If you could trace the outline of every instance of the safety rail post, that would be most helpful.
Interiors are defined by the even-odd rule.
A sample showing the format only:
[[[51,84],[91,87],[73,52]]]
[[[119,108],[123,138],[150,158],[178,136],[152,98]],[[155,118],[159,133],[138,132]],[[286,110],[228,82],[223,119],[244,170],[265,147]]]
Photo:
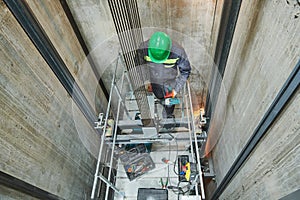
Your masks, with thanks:
[[[186,83],[185,83],[183,88],[183,92],[182,105],[182,109],[181,107],[182,114],[181,112],[182,116],[180,117],[184,118],[185,114],[185,110],[184,112],[185,108],[185,105],[187,101],[186,96]]]
[[[98,181],[98,179],[100,179],[105,183],[110,186],[112,189],[121,194],[119,190],[116,189],[116,187],[111,187],[111,185],[114,185],[109,182],[109,181],[104,179],[104,178],[105,177],[100,174],[99,173],[100,166],[102,154],[105,139],[105,135],[107,124],[108,118],[110,110],[112,96],[114,88],[116,76],[117,68],[118,68],[118,64],[120,57],[120,53],[117,60],[116,66],[111,85],[111,90],[109,95],[109,99],[108,103],[107,108],[104,125],[100,144],[99,151],[96,168],[96,173],[95,171],[93,186],[91,195],[91,199],[94,199],[95,195],[96,188]],[[108,184],[109,183],[111,184]]]
[[[188,122],[189,138],[190,139],[191,151],[192,160],[195,162],[196,162],[196,160],[194,156],[194,151],[192,147],[193,147],[193,141],[191,129],[191,123],[190,121],[189,108],[187,103],[186,108],[186,114]],[[188,102],[187,97],[188,99],[188,94],[186,94],[186,90],[187,84],[185,84],[184,89],[184,96],[185,102]],[[197,195],[198,193],[198,189],[196,189]]]
[[[120,94],[119,98],[117,110],[117,114],[116,119],[114,125],[113,141],[112,146],[112,151],[110,159],[109,170],[108,175],[108,179],[109,181],[111,177],[111,173],[114,155],[115,143],[117,135],[117,127],[119,119],[119,115],[121,105],[121,101],[122,103],[123,101],[120,93],[119,96]],[[119,92],[121,91],[122,93],[123,88],[124,78],[125,72],[123,71],[121,82],[121,87]],[[106,189],[105,200],[107,200],[109,192],[109,187],[106,187]],[[126,112],[127,110],[125,104],[123,104],[125,108]],[[118,87],[116,86],[115,86],[116,88]]]
[[[188,122],[188,126],[189,134],[191,149],[192,160],[195,162],[197,162],[194,155],[193,142],[194,125],[194,120],[192,116],[193,109],[189,109],[190,104],[188,104],[186,106],[186,111]],[[186,103],[187,102],[189,103],[188,98],[192,98],[187,94],[185,94],[186,99]],[[199,194],[198,187],[194,188],[196,189],[196,195],[198,196]],[[185,88],[189,87],[189,86],[186,82],[185,87]],[[197,140],[195,140],[195,143],[197,143]],[[190,119],[191,117],[191,121]],[[187,90],[188,92],[188,89]]]
[[[121,94],[122,90],[123,83],[124,79],[123,77],[125,72],[123,71],[122,79],[121,83],[122,81],[121,88],[121,93],[119,89],[116,85],[115,85],[114,89],[116,90],[116,94],[118,95],[120,102],[120,104],[122,104],[126,114],[129,120],[130,119],[132,118],[130,117],[128,109],[127,109],[124,101]]]
[[[205,199],[204,186],[203,179],[203,175],[201,167],[200,158],[198,143],[194,125],[194,117],[192,101],[191,96],[190,86],[188,81],[187,80],[187,85],[189,100],[192,122],[192,131],[194,135],[195,143],[195,148],[196,152],[197,162],[199,173],[200,183],[201,195],[202,199]]]

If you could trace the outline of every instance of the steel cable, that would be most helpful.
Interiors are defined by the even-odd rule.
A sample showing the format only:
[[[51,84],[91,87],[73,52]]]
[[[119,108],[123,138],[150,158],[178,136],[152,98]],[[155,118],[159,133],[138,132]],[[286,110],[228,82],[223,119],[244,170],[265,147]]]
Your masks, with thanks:
[[[142,68],[142,64],[139,59],[136,59],[137,54],[137,50],[139,46],[143,41],[140,19],[136,0],[116,0],[108,0],[112,16],[118,36],[118,37],[123,54],[124,61],[131,81],[138,106],[141,113],[142,119],[151,119],[150,112],[146,91],[144,87],[144,83],[145,79],[143,74],[148,74]]]

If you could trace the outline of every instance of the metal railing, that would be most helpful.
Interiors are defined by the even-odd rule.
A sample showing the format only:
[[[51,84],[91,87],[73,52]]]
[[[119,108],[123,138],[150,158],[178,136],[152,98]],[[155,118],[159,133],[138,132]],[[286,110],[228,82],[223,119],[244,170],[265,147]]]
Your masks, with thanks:
[[[198,143],[197,139],[197,135],[195,129],[195,125],[193,109],[191,93],[190,88],[188,80],[186,85],[188,92],[187,96],[188,95],[190,111],[192,123],[191,124],[190,134],[192,137],[190,138],[194,139],[195,143],[196,162],[197,163],[198,171],[199,179],[200,185],[201,195],[200,199],[205,199],[204,184],[203,179],[203,175],[201,167],[200,156]],[[196,195],[198,195],[199,194],[198,187],[196,187]],[[193,149],[192,147],[191,149]],[[193,156],[193,153],[192,154]]]
[[[97,128],[103,128],[97,163],[91,196],[92,200],[95,198],[95,194],[99,180],[106,184],[105,200],[107,200],[110,188],[113,190],[125,199],[126,199],[124,191],[120,191],[112,182],[110,182],[112,174],[112,168],[115,148],[117,136],[117,132],[120,118],[120,113],[125,112],[127,116],[131,121],[130,116],[126,107],[125,101],[122,97],[123,87],[125,79],[126,78],[129,85],[129,89],[132,89],[127,73],[124,69],[121,77],[120,88],[117,85],[116,79],[116,75],[118,70],[119,60],[121,59],[121,55],[119,55],[116,66],[111,85],[111,89],[110,91],[108,105],[105,117],[104,122],[97,122]],[[198,137],[195,128],[195,121],[193,111],[191,92],[189,82],[187,82],[184,87],[183,91],[181,107],[181,118],[187,117],[188,123],[189,143],[191,146],[191,153],[193,162],[197,163],[198,173],[195,179],[191,184],[195,187],[196,192],[196,196],[200,199],[205,199],[204,187],[203,178],[203,173],[201,169],[200,156],[198,142]],[[100,173],[102,165],[101,165],[103,150],[106,140],[106,131],[108,124],[109,117],[111,112],[113,93],[117,93],[116,94],[118,98],[117,105],[117,112],[115,116],[114,124],[112,130],[112,135],[109,144],[111,148],[111,153],[109,158],[108,174],[107,178]],[[156,138],[152,138],[151,142],[155,142]],[[157,141],[162,141],[161,138],[157,137]],[[200,193],[198,190],[198,183],[200,186]],[[170,142],[168,139],[164,142]],[[195,149],[194,151],[193,145],[195,145]],[[98,115],[102,117],[103,119],[103,115]],[[123,110],[120,110],[122,106]]]
[[[116,80],[116,76],[120,58],[121,60],[121,55],[119,54],[116,65],[112,80],[111,87],[107,109],[103,126],[99,126],[103,128],[101,140],[98,157],[96,168],[96,173],[95,171],[93,186],[91,195],[91,199],[94,199],[97,186],[99,180],[103,181],[106,185],[106,189],[105,200],[109,199],[108,198],[109,188],[111,188],[120,195],[124,197],[125,199],[125,193],[120,191],[120,190],[115,187],[114,184],[109,181],[111,177],[114,149],[115,145],[115,141],[117,133],[117,127],[119,118],[121,103],[126,113],[128,113],[124,102],[122,98],[122,92],[124,81],[125,73],[127,73],[124,69],[123,71],[121,81],[121,89],[118,88]],[[102,175],[99,173],[103,150],[105,138],[106,138],[106,132],[108,119],[111,111],[112,97],[114,92],[114,90],[119,98],[117,108],[117,112],[116,119],[114,124],[114,128],[111,129],[114,131],[113,136],[112,152],[111,154],[108,174],[108,178],[107,179]]]

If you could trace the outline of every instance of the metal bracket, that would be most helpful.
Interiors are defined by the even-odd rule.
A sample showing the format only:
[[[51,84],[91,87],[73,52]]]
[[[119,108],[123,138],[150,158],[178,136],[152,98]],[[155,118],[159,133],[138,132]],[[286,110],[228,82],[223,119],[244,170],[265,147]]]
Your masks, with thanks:
[[[103,116],[104,114],[103,113],[99,113],[98,117],[98,121],[97,122],[93,122],[97,125],[93,128],[98,129],[103,129],[104,126],[103,121],[104,123]]]

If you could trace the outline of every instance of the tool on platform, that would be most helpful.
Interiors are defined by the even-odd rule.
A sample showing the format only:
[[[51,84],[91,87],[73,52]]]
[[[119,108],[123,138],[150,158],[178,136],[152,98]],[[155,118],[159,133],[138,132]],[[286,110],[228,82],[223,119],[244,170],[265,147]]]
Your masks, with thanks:
[[[197,170],[196,163],[189,162],[189,158],[188,155],[182,155],[178,156],[178,163],[179,181],[182,182],[188,182],[192,181],[196,178],[197,172]]]
[[[175,97],[177,93],[176,92],[175,90],[170,87],[168,87],[165,92],[164,99],[160,102],[164,105],[173,105],[180,104],[180,99]]]
[[[166,179],[166,183],[165,181],[164,183],[162,178],[160,178],[160,182],[162,187],[162,189],[167,189],[168,183],[168,179]]]

